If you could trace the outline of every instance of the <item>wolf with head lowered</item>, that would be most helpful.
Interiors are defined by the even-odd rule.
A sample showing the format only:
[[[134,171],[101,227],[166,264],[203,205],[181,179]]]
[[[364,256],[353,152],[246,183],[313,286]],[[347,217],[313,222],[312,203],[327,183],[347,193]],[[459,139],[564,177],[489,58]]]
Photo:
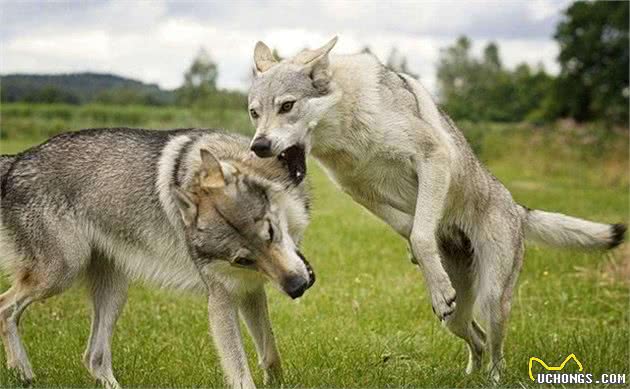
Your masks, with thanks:
[[[249,95],[249,113],[257,131],[250,148],[260,157],[281,156],[298,149],[314,156],[338,185],[357,202],[387,223],[408,241],[414,261],[422,271],[435,314],[451,332],[466,342],[470,353],[466,372],[478,370],[485,350],[491,358],[488,367],[492,379],[498,381],[504,365],[503,345],[513,292],[522,263],[525,238],[556,246],[589,249],[613,248],[622,242],[626,226],[621,224],[602,224],[556,213],[529,209],[516,203],[509,192],[477,159],[462,133],[446,114],[439,109],[426,89],[414,78],[388,69],[370,53],[334,56],[329,54],[337,42],[335,38],[317,50],[306,49],[292,57],[277,61],[268,46],[258,41],[254,51],[255,72]]]
[[[241,315],[253,339],[267,383],[281,378],[280,359],[269,320],[264,284],[267,280],[294,299],[299,297],[315,282],[315,275],[298,247],[308,221],[308,196],[304,182],[294,180],[281,159],[252,159],[247,138],[214,130],[185,130],[157,131],[134,129],[91,129],[57,136],[20,154],[0,157],[1,195],[1,266],[12,277],[12,286],[0,298],[0,329],[9,367],[16,369],[24,382],[33,380],[33,372],[18,330],[20,318],[29,304],[63,292],[79,278],[86,278],[93,306],[91,333],[83,361],[93,377],[111,389],[119,386],[112,370],[111,340],[114,327],[125,303],[129,281],[140,279],[168,287],[205,291],[208,297],[209,324],[227,381],[231,387],[254,388],[238,324]]]

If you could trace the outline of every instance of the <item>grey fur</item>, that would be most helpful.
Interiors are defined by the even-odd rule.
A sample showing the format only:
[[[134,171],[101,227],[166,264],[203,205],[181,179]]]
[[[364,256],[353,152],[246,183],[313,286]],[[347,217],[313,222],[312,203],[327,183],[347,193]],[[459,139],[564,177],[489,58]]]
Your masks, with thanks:
[[[374,56],[367,54],[329,56],[336,38],[320,49],[303,51],[294,57],[276,63],[262,48],[268,47],[260,42],[254,60],[265,59],[264,66],[259,66],[249,94],[250,108],[257,114],[252,117],[257,137],[263,135],[271,141],[271,156],[297,144],[303,144],[321,164],[337,184],[356,201],[386,222],[409,242],[414,261],[422,270],[435,313],[451,332],[466,341],[470,351],[467,373],[480,367],[483,350],[490,352],[489,370],[493,380],[498,380],[504,364],[503,343],[512,295],[522,263],[525,237],[553,245],[583,248],[605,248],[618,244],[624,235],[622,228],[537,210],[528,211],[514,202],[510,193],[477,159],[462,133],[447,115],[440,111],[425,88],[414,78],[387,70]],[[328,85],[325,94],[315,95],[308,89],[308,81],[315,83],[314,73]],[[277,100],[295,100],[292,112],[279,114]],[[476,320],[477,316],[485,329]]]
[[[2,245],[0,265],[12,277],[12,287],[0,297],[0,327],[9,367],[15,368],[26,382],[33,380],[33,373],[18,332],[19,317],[30,303],[62,292],[79,278],[87,278],[94,309],[91,337],[83,360],[93,377],[109,387],[119,386],[111,369],[111,337],[116,320],[124,305],[129,282],[139,278],[164,286],[207,291],[210,326],[229,386],[254,387],[241,342],[237,314],[240,310],[254,338],[267,382],[281,376],[280,361],[269,322],[263,285],[268,280],[295,298],[313,283],[314,273],[297,249],[308,220],[308,196],[305,184],[295,185],[282,162],[275,159],[263,161],[250,157],[244,137],[213,130],[196,129],[164,131],[132,129],[91,129],[59,135],[15,156],[1,156],[0,161],[2,189],[0,241]]]

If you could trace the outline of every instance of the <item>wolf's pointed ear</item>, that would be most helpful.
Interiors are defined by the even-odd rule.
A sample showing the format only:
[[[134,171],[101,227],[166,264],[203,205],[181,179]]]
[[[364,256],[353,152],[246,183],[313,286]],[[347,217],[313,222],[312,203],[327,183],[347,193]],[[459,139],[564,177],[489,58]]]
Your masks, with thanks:
[[[328,42],[323,46],[317,49],[311,50],[304,50],[295,56],[292,62],[305,65],[313,64],[320,61],[324,59],[327,60],[328,55],[333,48],[336,44],[338,40],[337,35]]]
[[[197,206],[191,197],[180,188],[174,185],[171,185],[171,192],[180,213],[184,224],[188,227],[193,224],[196,218],[197,214]]]
[[[254,55],[254,59],[255,67],[257,72],[262,73],[268,70],[277,63],[277,61],[274,56],[270,48],[265,44],[261,41],[258,41],[255,46]]]
[[[225,179],[220,162],[213,156],[209,150],[205,149],[200,149],[201,159],[201,163],[199,173],[199,184],[202,189],[210,189],[221,188],[225,186]]]
[[[304,69],[309,73],[309,75],[313,81],[313,86],[322,93],[326,93],[328,89],[328,85],[330,80],[329,63],[329,54],[336,44],[339,37],[334,36],[330,41],[320,48],[313,50],[305,50],[298,54],[292,61],[292,62],[304,65]]]

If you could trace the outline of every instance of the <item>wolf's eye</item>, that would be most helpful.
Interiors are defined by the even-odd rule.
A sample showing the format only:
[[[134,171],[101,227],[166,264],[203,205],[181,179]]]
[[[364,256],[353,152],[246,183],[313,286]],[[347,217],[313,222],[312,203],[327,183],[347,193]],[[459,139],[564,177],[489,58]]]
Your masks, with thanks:
[[[253,119],[256,119],[260,116],[259,115],[256,110],[252,108],[251,110],[250,108],[250,114]]]
[[[291,111],[294,105],[295,101],[287,101],[282,104],[280,108],[279,113],[287,113]]]
[[[243,257],[239,257],[233,262],[236,264],[240,266],[249,267],[253,266],[255,263],[255,261],[251,259]]]

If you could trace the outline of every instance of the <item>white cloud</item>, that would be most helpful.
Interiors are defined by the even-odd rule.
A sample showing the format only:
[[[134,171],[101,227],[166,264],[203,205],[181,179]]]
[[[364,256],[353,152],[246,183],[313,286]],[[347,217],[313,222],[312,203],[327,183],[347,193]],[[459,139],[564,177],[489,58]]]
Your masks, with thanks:
[[[541,20],[552,17],[558,14],[562,9],[566,8],[569,2],[567,1],[559,1],[537,0],[532,0],[527,3],[527,7],[530,13],[535,20]]]
[[[478,51],[490,38],[499,44],[504,63],[509,66],[525,61],[531,64],[543,62],[548,70],[555,70],[556,45],[551,38],[553,27],[567,2],[539,0],[534,2],[401,2],[397,4],[369,2],[360,4],[348,1],[317,1],[306,3],[273,1],[262,3],[235,2],[227,3],[215,2],[195,3],[154,1],[136,1],[93,3],[46,3],[38,8],[26,3],[3,2],[0,22],[1,72],[55,72],[92,71],[111,72],[172,88],[181,85],[184,72],[201,46],[206,47],[219,66],[219,83],[220,87],[245,89],[255,42],[262,39],[284,56],[290,55],[305,47],[313,47],[323,44],[335,34],[341,36],[336,53],[353,53],[368,45],[384,61],[393,46],[408,58],[410,66],[432,90],[435,86],[435,68],[440,48],[453,43],[459,34],[471,36]]]
[[[500,49],[504,64],[510,68],[514,68],[520,63],[525,62],[532,66],[536,66],[541,63],[549,73],[557,73],[559,69],[556,59],[559,52],[559,47],[555,42],[547,40],[535,40],[513,39],[500,42]]]
[[[38,35],[19,37],[9,42],[4,48],[6,54],[28,55],[34,59],[41,58],[53,58],[58,55],[69,57],[78,62],[94,60],[100,61],[107,60],[110,51],[109,49],[111,38],[105,31],[98,30],[79,32],[46,33]],[[46,66],[46,63],[40,64]]]

